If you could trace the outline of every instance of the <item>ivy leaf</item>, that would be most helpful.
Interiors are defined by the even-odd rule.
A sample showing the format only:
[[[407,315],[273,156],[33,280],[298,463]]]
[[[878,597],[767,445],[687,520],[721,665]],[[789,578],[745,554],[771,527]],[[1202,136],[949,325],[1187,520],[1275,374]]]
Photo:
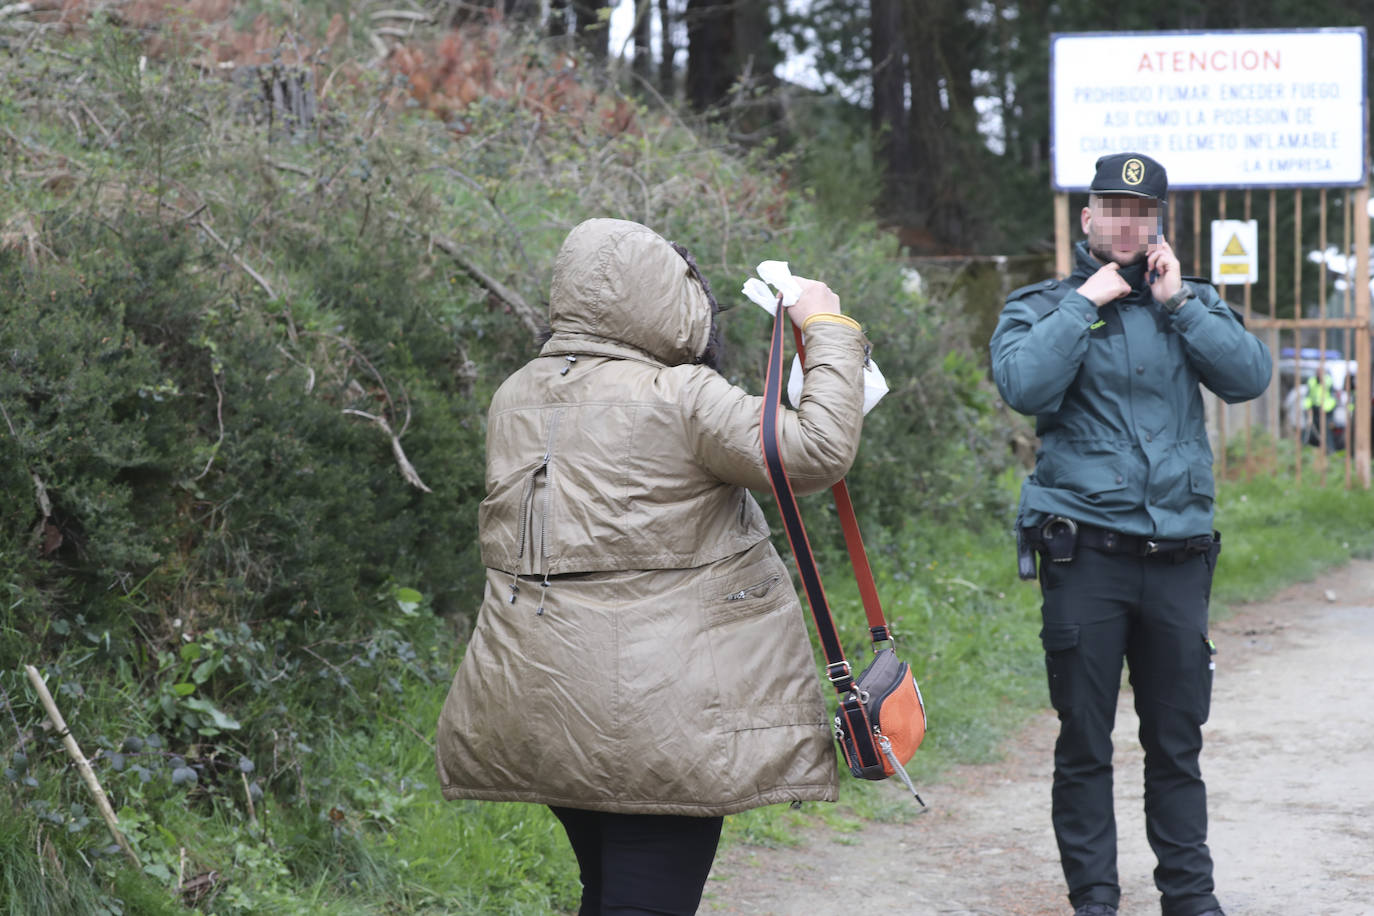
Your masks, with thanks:
[[[181,682],[173,685],[171,689],[176,696],[188,696],[195,691],[196,685],[189,682]]]
[[[193,670],[193,680],[198,684],[204,684],[214,672],[218,666],[217,660],[212,657],[204,661]]]
[[[157,863],[143,866],[143,872],[161,881],[165,884],[172,882],[172,876],[170,870],[164,865]]]
[[[180,655],[183,661],[189,662],[193,662],[200,658],[202,654],[202,648],[198,643],[193,642],[182,645],[180,651]]]
[[[423,600],[423,595],[415,589],[406,587],[396,587],[393,592],[393,597],[402,613],[408,616],[413,616]]]
[[[224,730],[236,730],[242,727],[239,722],[226,714],[204,698],[193,698],[187,700],[186,705],[208,717],[210,721],[216,728]]]

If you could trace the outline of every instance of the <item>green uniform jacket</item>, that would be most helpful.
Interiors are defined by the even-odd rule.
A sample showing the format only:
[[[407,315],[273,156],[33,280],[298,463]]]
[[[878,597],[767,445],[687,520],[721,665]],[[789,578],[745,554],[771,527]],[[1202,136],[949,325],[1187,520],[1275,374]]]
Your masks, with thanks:
[[[1060,515],[1127,534],[1170,539],[1191,537],[1212,531],[1214,484],[1200,383],[1230,404],[1255,398],[1268,387],[1272,363],[1267,347],[1249,332],[1209,284],[1192,280],[1193,296],[1171,315],[1155,302],[1146,283],[1143,261],[1120,270],[1132,292],[1100,309],[1076,290],[1101,266],[1081,241],[1075,248],[1075,269],[1067,281],[1046,280],[1011,293],[990,342],[993,377],[1005,402],[1020,413],[1034,415],[1041,444],[1035,469],[1023,484],[1018,524],[1039,526],[1049,515]]]

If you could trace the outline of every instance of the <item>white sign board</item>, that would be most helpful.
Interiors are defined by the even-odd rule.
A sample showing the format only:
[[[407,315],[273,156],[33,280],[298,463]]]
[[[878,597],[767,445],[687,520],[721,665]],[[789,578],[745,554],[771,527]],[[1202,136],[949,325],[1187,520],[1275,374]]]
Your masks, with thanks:
[[[1258,283],[1258,220],[1213,220],[1211,224],[1212,285]]]
[[[1361,185],[1365,182],[1367,81],[1366,33],[1363,27],[1298,31],[1140,32],[1057,34],[1051,36],[1051,105],[1052,185],[1060,191],[1087,191],[1099,156],[1127,151],[1146,153],[1167,169],[1171,189]]]

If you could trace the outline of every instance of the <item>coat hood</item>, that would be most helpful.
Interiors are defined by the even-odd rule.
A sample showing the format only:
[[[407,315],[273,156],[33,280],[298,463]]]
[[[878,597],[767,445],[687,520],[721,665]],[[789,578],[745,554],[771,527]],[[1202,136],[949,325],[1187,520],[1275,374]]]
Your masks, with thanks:
[[[558,253],[554,267],[549,304],[549,320],[553,335],[549,347],[565,349],[577,340],[589,338],[628,345],[668,365],[696,362],[706,348],[711,322],[711,308],[701,285],[691,276],[687,262],[662,237],[641,224],[624,220],[600,218],[584,221],[570,232]]]

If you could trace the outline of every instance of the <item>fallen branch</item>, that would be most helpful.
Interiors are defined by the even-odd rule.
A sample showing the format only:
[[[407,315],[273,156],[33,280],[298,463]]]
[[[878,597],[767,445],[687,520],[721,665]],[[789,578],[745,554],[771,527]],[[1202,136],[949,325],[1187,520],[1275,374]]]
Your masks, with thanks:
[[[517,293],[487,274],[467,257],[455,241],[437,234],[430,234],[431,244],[447,253],[471,277],[509,307],[525,326],[532,336],[537,338],[543,333],[544,327],[535,310]]]
[[[313,177],[313,172],[307,168],[287,162],[283,162],[271,159],[264,160],[273,167],[283,171],[287,171],[307,177]]]
[[[371,414],[351,408],[345,408],[342,413],[358,416],[376,423],[390,438],[392,450],[404,479],[409,483],[425,493],[433,492],[421,479],[405,454],[398,437],[392,431],[390,425],[384,417]]]
[[[91,793],[114,840],[136,869],[141,869],[141,864],[136,854],[118,827],[118,821],[110,802],[89,763],[71,734],[40,673],[33,665],[25,665],[26,673],[38,694],[48,716]]]

